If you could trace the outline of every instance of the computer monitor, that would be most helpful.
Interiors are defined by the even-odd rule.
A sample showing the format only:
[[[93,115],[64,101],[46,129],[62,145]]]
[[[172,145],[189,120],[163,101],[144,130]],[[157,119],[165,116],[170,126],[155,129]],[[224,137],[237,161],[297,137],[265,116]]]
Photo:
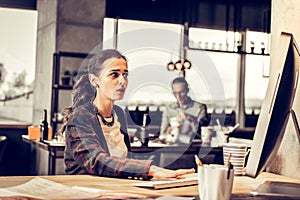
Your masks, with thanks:
[[[272,62],[272,72],[269,80],[269,84],[267,89],[265,98],[263,102],[255,131],[252,145],[245,171],[247,176],[255,177],[264,170],[276,155],[280,146],[290,114],[292,113],[294,122],[297,121],[293,112],[292,107],[297,86],[299,73],[299,56],[300,56],[298,47],[292,35],[288,33],[281,33],[280,38],[279,45],[276,49],[276,56],[274,56],[274,62]],[[298,129],[298,135],[299,133],[299,128],[298,124],[295,124]]]

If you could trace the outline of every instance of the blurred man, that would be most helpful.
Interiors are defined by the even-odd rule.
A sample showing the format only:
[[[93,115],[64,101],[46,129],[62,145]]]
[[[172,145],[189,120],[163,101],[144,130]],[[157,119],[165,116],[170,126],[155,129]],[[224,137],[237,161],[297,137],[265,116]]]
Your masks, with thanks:
[[[171,85],[173,93],[177,101],[166,106],[166,108],[163,112],[159,139],[166,142],[176,142],[189,143],[195,136],[199,138],[201,130],[201,126],[207,126],[210,120],[207,114],[207,107],[206,105],[193,100],[188,96],[189,88],[188,84],[184,77],[178,77],[173,80]]]

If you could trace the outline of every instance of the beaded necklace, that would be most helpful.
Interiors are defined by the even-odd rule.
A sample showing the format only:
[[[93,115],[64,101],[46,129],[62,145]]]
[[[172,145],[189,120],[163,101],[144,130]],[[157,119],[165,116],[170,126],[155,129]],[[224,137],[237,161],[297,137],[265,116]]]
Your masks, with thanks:
[[[106,121],[106,119],[98,112],[97,111],[97,115],[99,115],[101,119],[101,120],[103,123],[105,125],[109,127],[112,127],[114,124],[114,115],[112,112],[112,121],[110,122]]]

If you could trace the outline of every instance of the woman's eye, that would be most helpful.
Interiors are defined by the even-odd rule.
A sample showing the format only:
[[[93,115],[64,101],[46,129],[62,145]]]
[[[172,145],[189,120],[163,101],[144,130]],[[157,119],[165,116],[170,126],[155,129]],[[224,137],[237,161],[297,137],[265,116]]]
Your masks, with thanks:
[[[113,73],[112,73],[109,75],[115,78],[119,76],[119,73],[115,72]]]
[[[123,74],[119,72],[114,72],[110,74],[110,77],[115,78],[119,78],[117,77],[123,76],[123,78],[127,79],[128,75],[128,73],[123,73]]]
[[[128,75],[128,73],[124,73],[122,76],[126,79],[127,79]]]

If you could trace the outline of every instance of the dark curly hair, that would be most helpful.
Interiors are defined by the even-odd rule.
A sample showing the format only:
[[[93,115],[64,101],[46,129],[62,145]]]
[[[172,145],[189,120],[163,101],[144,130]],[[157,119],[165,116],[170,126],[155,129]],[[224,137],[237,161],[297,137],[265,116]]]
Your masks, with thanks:
[[[69,116],[72,112],[74,108],[89,102],[93,101],[96,95],[96,90],[94,86],[90,82],[89,78],[89,74],[93,74],[98,77],[106,64],[106,61],[112,58],[122,58],[127,61],[127,60],[119,51],[112,49],[107,49],[109,50],[104,50],[96,54],[92,55],[85,59],[80,68],[77,75],[76,79],[77,79],[76,83],[73,88],[72,95],[72,106],[67,108],[63,111],[64,118],[64,122],[60,130],[61,133],[63,133],[66,127],[66,124],[69,118]]]

